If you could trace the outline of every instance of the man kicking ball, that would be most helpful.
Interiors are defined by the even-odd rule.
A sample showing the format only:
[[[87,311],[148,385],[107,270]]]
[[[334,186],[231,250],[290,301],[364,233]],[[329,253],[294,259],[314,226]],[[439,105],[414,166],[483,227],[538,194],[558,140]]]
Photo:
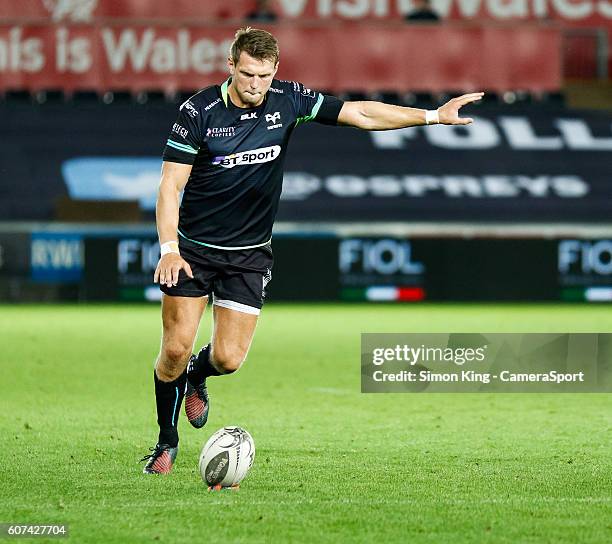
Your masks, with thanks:
[[[237,31],[228,60],[230,78],[223,83],[203,89],[181,105],[179,114],[166,143],[156,213],[161,255],[154,277],[163,292],[162,305],[163,331],[161,349],[155,365],[154,377],[159,433],[157,444],[146,457],[145,473],[170,473],[178,451],[178,417],[184,395],[187,418],[194,427],[201,428],[207,421],[210,405],[206,385],[207,377],[231,374],[240,368],[248,353],[273,267],[271,244],[272,229],[280,198],[285,157],[290,136],[298,125],[311,121],[332,125],[344,125],[369,130],[383,130],[438,123],[463,125],[471,123],[472,119],[458,117],[459,108],[481,98],[483,93],[466,94],[430,111],[375,102],[347,102],[312,91],[300,83],[273,79],[279,67],[279,50],[277,40],[265,30],[246,28]],[[191,355],[199,324],[209,299],[213,305],[213,332],[211,342],[195,355]]]

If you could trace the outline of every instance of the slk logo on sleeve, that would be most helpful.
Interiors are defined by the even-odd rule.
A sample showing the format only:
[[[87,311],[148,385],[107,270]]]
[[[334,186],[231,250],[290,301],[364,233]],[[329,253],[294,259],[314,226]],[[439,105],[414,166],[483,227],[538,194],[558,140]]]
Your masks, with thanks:
[[[261,148],[241,152],[226,156],[218,156],[213,159],[212,164],[220,166],[224,168],[233,168],[236,166],[241,166],[269,162],[274,160],[281,154],[281,147],[278,145]]]

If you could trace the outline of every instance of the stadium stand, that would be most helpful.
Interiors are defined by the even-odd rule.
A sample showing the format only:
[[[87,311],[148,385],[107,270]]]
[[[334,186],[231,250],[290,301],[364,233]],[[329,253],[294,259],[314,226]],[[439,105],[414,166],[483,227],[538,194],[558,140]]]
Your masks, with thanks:
[[[466,13],[462,2],[431,3],[443,20],[434,25],[405,25],[400,2],[362,2],[364,9],[345,9],[342,2],[277,3],[278,22],[266,26],[278,36],[281,46],[280,78],[297,80],[346,100],[378,100],[397,105],[432,108],[465,91],[486,90],[484,101],[470,110],[478,122],[467,128],[435,127],[377,134],[315,126],[298,129],[289,154],[277,231],[281,248],[283,236],[326,234],[334,239],[332,255],[345,237],[389,237],[398,243],[418,237],[542,238],[546,234],[560,244],[565,237],[604,242],[612,233],[608,227],[612,201],[605,158],[611,149],[610,18],[604,9],[579,17],[566,13],[559,2],[542,13],[530,2],[524,14],[510,1],[504,13],[484,3],[475,13]],[[179,105],[201,87],[223,81],[228,43],[255,3],[212,0],[195,8],[192,2],[89,1],[16,3],[0,0],[0,133],[4,145],[0,151],[0,213],[4,253],[18,250],[6,240],[15,235],[52,244],[60,231],[65,259],[77,255],[81,273],[69,268],[34,270],[31,253],[15,255],[15,266],[0,271],[19,282],[44,281],[60,295],[82,296],[100,289],[78,287],[80,278],[91,278],[82,253],[100,236],[121,231],[155,245],[153,209],[162,147]],[[346,278],[336,270],[329,272],[333,288],[326,296],[337,297]],[[378,276],[367,281],[427,284],[426,279]],[[554,298],[567,288],[553,271]],[[587,283],[609,282],[609,274],[580,280]],[[141,269],[136,283],[145,289],[147,275]],[[434,289],[424,298],[445,296]]]

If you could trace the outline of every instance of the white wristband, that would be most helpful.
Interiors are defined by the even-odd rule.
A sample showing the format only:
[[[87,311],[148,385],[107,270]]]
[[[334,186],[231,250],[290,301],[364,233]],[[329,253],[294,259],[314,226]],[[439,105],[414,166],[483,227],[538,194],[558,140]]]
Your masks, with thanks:
[[[173,253],[180,254],[179,251],[178,242],[176,241],[170,241],[162,244],[161,243],[160,250],[161,256],[163,256],[169,253]]]
[[[439,113],[437,109],[435,110],[426,110],[425,116],[425,120],[427,125],[434,124],[438,124],[439,122]]]

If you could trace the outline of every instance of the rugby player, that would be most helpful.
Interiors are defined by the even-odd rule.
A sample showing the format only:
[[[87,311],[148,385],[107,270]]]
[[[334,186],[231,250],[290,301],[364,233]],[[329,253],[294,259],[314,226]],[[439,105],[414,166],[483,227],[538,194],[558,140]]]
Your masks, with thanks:
[[[457,125],[472,124],[472,119],[459,117],[459,108],[482,98],[483,93],[473,93],[454,98],[436,110],[427,110],[392,105],[372,101],[348,102],[312,91],[300,83],[274,79],[279,65],[279,49],[276,39],[263,29],[243,28],[236,33],[227,62],[230,76],[224,83],[203,89],[181,105],[164,150],[162,173],[157,202],[156,215],[161,254],[154,276],[162,291],[162,340],[154,371],[154,378],[159,434],[157,444],[145,458],[144,473],[170,473],[178,451],[178,419],[184,395],[187,419],[195,428],[202,428],[207,421],[210,405],[206,384],[207,377],[231,374],[239,369],[248,354],[273,266],[271,243],[272,228],[280,199],[284,161],[290,136],[296,127],[310,121],[331,125],[345,125],[367,130],[384,130],[439,123]],[[213,332],[211,341],[194,356],[192,352],[201,317],[209,300],[213,305]]]

